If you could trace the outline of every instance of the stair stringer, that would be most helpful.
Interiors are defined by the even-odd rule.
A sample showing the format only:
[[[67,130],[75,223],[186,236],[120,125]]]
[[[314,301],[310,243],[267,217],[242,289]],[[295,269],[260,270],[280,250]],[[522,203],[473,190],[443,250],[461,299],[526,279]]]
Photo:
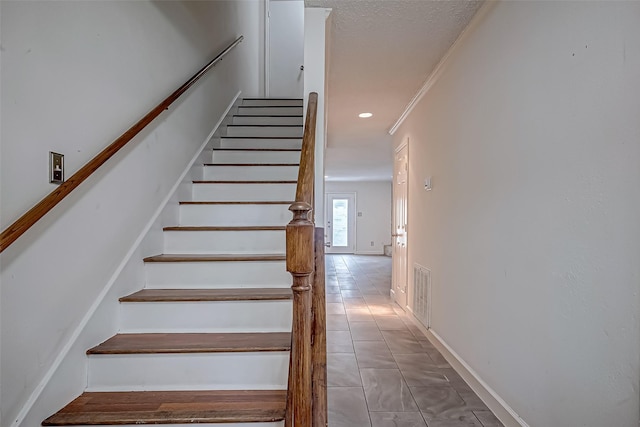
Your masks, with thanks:
[[[88,362],[85,350],[118,332],[120,308],[118,297],[141,289],[145,281],[143,258],[162,251],[164,242],[162,228],[175,220],[178,210],[178,200],[184,199],[185,192],[190,192],[191,180],[202,178],[202,168],[200,160],[206,159],[206,152],[219,144],[219,134],[231,120],[241,101],[239,90],[229,103],[226,109],[207,136],[198,150],[123,258],[105,285],[67,341],[53,363],[24,404],[16,417],[9,425],[13,427],[29,427],[38,426],[43,420],[83,392],[88,385]]]

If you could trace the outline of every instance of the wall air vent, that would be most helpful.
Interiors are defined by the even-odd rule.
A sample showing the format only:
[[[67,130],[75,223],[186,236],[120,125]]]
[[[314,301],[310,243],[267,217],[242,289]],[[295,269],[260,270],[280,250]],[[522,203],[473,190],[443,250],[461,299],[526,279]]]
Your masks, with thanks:
[[[426,328],[430,328],[431,306],[431,271],[423,267],[418,264],[414,264],[414,272],[413,276],[414,280],[413,293],[413,300],[412,309],[415,316]]]

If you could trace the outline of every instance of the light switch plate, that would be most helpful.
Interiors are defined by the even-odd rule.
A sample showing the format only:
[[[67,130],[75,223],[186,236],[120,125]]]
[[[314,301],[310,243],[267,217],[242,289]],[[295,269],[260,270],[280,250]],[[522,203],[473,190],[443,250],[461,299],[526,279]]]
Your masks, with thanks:
[[[431,176],[430,176],[426,178],[425,177],[424,184],[424,188],[426,191],[430,191],[432,188],[431,180]]]
[[[53,152],[50,152],[50,183],[58,184],[62,184],[64,181],[64,156],[65,155]]]

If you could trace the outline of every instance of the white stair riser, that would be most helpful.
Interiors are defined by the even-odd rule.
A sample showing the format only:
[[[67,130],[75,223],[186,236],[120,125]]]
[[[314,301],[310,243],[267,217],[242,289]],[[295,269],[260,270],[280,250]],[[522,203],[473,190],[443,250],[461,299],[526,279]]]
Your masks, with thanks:
[[[212,163],[218,164],[237,163],[299,163],[300,159],[300,151],[216,151],[214,150],[212,154]]]
[[[241,115],[273,116],[292,115],[303,115],[303,107],[256,107],[244,108],[241,105],[238,109],[238,114]]]
[[[158,354],[106,355],[89,355],[87,391],[107,391],[124,390],[131,391],[154,390],[189,390],[226,389],[230,390],[255,389],[286,389],[289,357],[289,352],[247,352],[245,353],[204,353]]]
[[[243,99],[241,106],[298,106],[302,107],[304,101],[300,99],[273,99],[266,98],[262,99]]]
[[[238,125],[303,125],[303,120],[302,116],[295,115],[285,116],[254,116],[245,115],[241,116],[233,116],[233,124]]]
[[[291,287],[291,276],[286,270],[285,261],[247,261],[241,262],[221,261],[219,262],[192,262],[170,263],[146,263],[145,268],[147,279],[147,288],[224,288]]]
[[[193,201],[286,201],[295,199],[296,184],[241,184],[237,183],[213,184],[198,183],[192,185],[192,197]]]
[[[176,333],[203,332],[291,332],[292,300],[277,300],[275,301],[220,301],[198,302],[127,302],[121,304],[122,320],[122,331],[132,333],[156,333],[172,332]]]
[[[286,239],[284,230],[240,230],[236,231],[164,231],[164,253],[175,254],[284,254],[286,249]]]
[[[180,221],[180,226],[280,226],[285,225],[292,219],[292,214],[288,210],[289,204],[278,204],[276,205],[180,205],[179,209]]]
[[[301,126],[248,126],[240,125],[238,126],[228,126],[226,130],[226,136],[233,136],[252,137],[261,136],[273,136],[277,137],[286,136],[295,136],[302,137],[303,129]]]
[[[301,149],[302,143],[302,139],[300,138],[291,139],[281,138],[269,138],[265,139],[251,138],[230,138],[220,137],[220,148],[264,148],[268,149],[272,148],[281,149]]]
[[[297,180],[299,166],[206,166],[204,169],[204,180]]]

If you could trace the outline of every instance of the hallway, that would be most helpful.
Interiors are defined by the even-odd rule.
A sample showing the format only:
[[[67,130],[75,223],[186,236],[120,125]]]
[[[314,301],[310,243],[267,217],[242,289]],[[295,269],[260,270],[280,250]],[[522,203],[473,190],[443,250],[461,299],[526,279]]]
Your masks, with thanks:
[[[414,427],[497,427],[503,425],[497,419],[399,307],[391,302],[389,295],[391,283],[391,258],[380,256],[328,255],[326,257],[328,380],[329,427]]]

